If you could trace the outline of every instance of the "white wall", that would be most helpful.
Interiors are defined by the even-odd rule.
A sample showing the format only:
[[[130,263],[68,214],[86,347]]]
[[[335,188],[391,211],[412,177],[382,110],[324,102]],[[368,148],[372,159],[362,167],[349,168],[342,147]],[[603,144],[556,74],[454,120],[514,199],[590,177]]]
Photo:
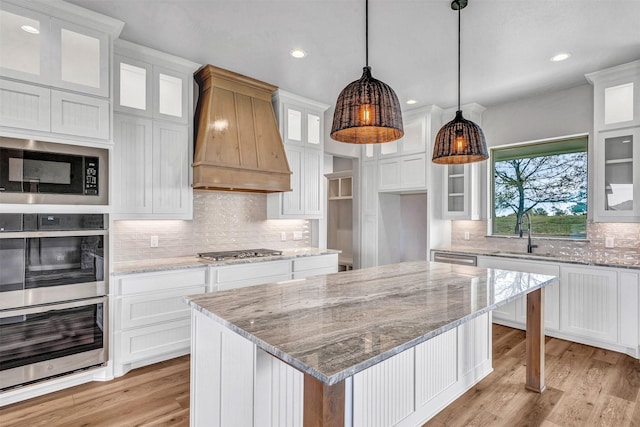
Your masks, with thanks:
[[[542,94],[537,96],[497,105],[487,107],[482,117],[482,128],[485,134],[488,146],[493,146],[551,138],[582,133],[592,133],[593,125],[593,88],[590,84],[585,84],[569,89]]]

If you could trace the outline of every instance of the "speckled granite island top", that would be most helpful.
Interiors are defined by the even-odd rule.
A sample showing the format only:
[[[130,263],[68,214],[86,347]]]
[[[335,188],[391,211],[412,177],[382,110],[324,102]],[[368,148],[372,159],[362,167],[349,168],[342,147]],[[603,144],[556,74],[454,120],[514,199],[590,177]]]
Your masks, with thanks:
[[[185,298],[191,307],[253,342],[260,348],[326,384],[331,385],[463,323],[525,294],[554,282],[554,276],[417,261],[351,271],[297,280],[199,295]]]

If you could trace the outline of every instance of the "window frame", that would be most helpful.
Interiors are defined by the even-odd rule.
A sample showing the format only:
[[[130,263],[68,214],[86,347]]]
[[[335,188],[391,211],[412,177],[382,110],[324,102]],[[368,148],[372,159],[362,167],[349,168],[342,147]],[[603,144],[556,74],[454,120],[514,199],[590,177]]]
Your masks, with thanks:
[[[496,219],[495,198],[495,152],[511,150],[514,154],[521,150],[526,150],[527,147],[540,146],[547,144],[553,144],[565,141],[570,141],[584,145],[587,156],[586,174],[587,194],[586,199],[587,207],[587,211],[585,212],[587,224],[591,216],[591,180],[590,173],[592,162],[591,156],[592,150],[591,141],[589,133],[580,133],[571,135],[528,141],[489,147],[489,156],[487,169],[488,179],[488,190],[487,211],[489,220],[487,226],[487,233],[489,237],[508,238],[516,236],[518,234],[499,234],[494,232]],[[577,237],[562,235],[536,235],[532,234],[532,238],[572,240],[584,241],[589,238],[586,231],[584,237]],[[582,150],[570,150],[560,149],[547,151],[549,155],[558,154],[556,155],[580,152]],[[498,161],[505,161],[510,159],[506,156]],[[541,149],[539,153],[545,153]]]

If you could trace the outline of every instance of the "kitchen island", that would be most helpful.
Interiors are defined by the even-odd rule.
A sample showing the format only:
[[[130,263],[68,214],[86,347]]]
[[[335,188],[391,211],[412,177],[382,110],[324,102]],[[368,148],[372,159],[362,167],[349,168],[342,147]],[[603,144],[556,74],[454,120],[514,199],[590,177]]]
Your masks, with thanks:
[[[490,336],[490,311],[528,293],[530,313],[527,340],[527,389],[543,391],[543,330],[541,323],[543,287],[555,281],[553,276],[434,263],[420,261],[404,263],[188,297],[192,313],[191,424],[196,425],[369,425],[416,425],[428,419],[491,371]]]

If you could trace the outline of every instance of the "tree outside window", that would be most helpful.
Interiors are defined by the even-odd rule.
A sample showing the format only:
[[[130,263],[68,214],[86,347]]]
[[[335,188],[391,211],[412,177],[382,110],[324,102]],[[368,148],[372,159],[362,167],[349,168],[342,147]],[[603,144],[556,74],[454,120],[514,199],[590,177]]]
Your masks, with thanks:
[[[519,234],[522,216],[528,213],[531,217],[533,235],[552,237],[565,237],[586,238],[587,199],[587,137],[578,138],[519,145],[519,146],[492,149],[493,195],[493,235]]]

